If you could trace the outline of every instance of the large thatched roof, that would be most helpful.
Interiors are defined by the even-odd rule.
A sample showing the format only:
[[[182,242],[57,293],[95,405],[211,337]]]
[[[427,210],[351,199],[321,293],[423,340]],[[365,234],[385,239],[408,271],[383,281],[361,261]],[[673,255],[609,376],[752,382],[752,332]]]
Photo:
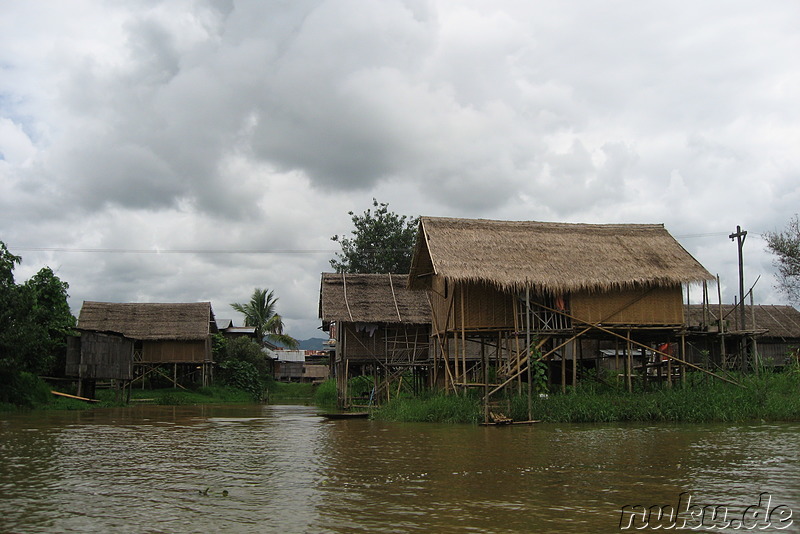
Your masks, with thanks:
[[[77,329],[104,332],[115,332],[137,340],[196,340],[205,339],[210,333],[217,332],[210,302],[188,303],[112,303],[84,301],[78,320]]]
[[[800,312],[791,306],[781,305],[745,305],[746,325],[748,330],[766,330],[765,337],[797,340],[800,339]],[[733,304],[722,304],[722,318],[727,321],[727,331],[736,330],[740,312]],[[703,321],[703,305],[690,305],[686,324],[691,327],[701,325]],[[715,324],[720,314],[719,305],[713,304],[708,307],[708,324]]]
[[[430,322],[430,307],[424,292],[413,291],[407,288],[408,275],[322,273],[319,306],[319,315],[325,324],[334,321],[349,322],[426,324]]]
[[[421,217],[409,281],[410,287],[419,289],[428,287],[430,275],[435,274],[456,282],[484,282],[506,290],[516,290],[528,287],[536,291],[544,290],[562,292],[584,290],[595,291],[642,286],[668,286],[713,279],[712,275],[698,262],[659,224],[576,224],[523,221],[506,221]]]

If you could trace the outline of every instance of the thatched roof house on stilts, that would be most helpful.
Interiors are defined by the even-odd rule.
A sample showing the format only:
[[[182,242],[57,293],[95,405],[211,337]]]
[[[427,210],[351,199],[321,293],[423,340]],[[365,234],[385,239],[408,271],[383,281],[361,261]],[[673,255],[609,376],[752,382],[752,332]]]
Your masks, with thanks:
[[[194,378],[199,372],[199,380],[204,386],[210,382],[213,362],[211,336],[218,331],[210,302],[184,303],[115,303],[84,301],[79,315],[77,329],[82,335],[78,338],[73,338],[68,351],[67,372],[82,379],[113,379],[125,382],[142,380],[156,373],[171,381],[177,388],[182,378]]]
[[[582,340],[593,339],[615,343],[627,356],[622,373],[629,385],[634,373],[633,348],[648,348],[670,343],[679,349],[664,354],[669,365],[667,380],[673,380],[672,362],[677,360],[684,325],[683,285],[714,279],[660,224],[578,224],[421,217],[408,285],[414,290],[425,290],[431,302],[434,382],[448,390],[469,387],[483,387],[486,418],[488,422],[491,395],[512,386],[531,395],[531,358],[560,361],[561,385],[576,384]],[[637,363],[646,378],[646,349]]]
[[[425,294],[408,288],[408,276],[404,274],[364,274],[322,273],[318,313],[324,330],[328,332],[335,349],[332,363],[341,407],[348,407],[355,402],[370,402],[362,398],[365,392],[348,390],[348,378],[355,376],[372,376],[372,389],[369,395],[374,403],[393,394],[388,384],[418,390],[426,379],[430,327],[430,310]]]

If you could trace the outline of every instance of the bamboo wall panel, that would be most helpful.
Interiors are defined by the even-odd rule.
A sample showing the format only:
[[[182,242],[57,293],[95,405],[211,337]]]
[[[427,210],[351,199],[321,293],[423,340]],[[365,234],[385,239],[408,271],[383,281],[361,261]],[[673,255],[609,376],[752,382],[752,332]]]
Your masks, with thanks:
[[[512,294],[501,291],[491,286],[483,284],[465,284],[463,290],[463,307],[461,302],[462,292],[460,287],[454,290],[454,304],[450,329],[461,330],[462,324],[466,330],[505,329],[514,329],[514,302]],[[462,308],[463,310],[463,323],[462,320]]]
[[[501,291],[487,284],[476,284],[468,283],[463,285],[463,308],[461,286],[454,284],[447,284],[435,279],[434,286],[437,290],[430,293],[432,309],[435,319],[433,327],[438,327],[440,332],[449,331],[461,331],[463,324],[464,330],[514,330],[514,300],[512,295]]]
[[[142,361],[145,363],[172,363],[195,362],[211,361],[211,355],[207,348],[207,342],[202,341],[147,341],[143,342],[143,350]]]
[[[572,315],[588,323],[618,324],[633,325],[672,325],[683,324],[684,318],[684,308],[682,300],[682,291],[680,285],[670,288],[655,288],[647,290],[639,290],[617,291],[605,293],[576,293],[571,295],[570,302]]]
[[[359,330],[355,323],[340,323],[340,327],[346,337],[346,358],[353,359],[361,358],[366,359],[372,359],[372,357],[384,358],[386,346],[382,328],[378,328],[371,336],[367,331]]]

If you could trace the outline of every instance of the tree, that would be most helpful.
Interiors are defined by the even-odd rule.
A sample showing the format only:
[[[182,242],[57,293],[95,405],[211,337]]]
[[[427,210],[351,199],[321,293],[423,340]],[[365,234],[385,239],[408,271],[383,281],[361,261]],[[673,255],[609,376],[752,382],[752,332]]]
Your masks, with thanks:
[[[237,303],[232,303],[231,307],[245,316],[245,326],[254,327],[257,339],[261,342],[265,337],[271,341],[290,348],[296,348],[299,344],[297,340],[285,334],[282,318],[276,311],[276,304],[278,300],[272,290],[256,288],[249,302],[245,304]]]
[[[340,243],[342,253],[336,253],[338,258],[330,261],[331,266],[339,273],[393,273],[404,274],[410,271],[412,253],[415,240],[418,218],[398,215],[388,210],[388,203],[380,203],[373,198],[374,213],[370,208],[361,215],[355,215],[352,211],[348,212],[355,227],[352,238],[335,235],[330,240]]]
[[[68,284],[60,280],[50,268],[43,268],[24,284],[18,285],[14,283],[13,268],[21,262],[21,258],[10,253],[4,243],[0,241],[0,401],[24,404],[30,395],[31,379],[36,379],[35,375],[56,371],[63,374],[63,360],[66,350],[66,338],[76,323],[67,303]]]
[[[778,287],[787,294],[790,299],[795,302],[800,302],[800,220],[797,214],[788,222],[786,229],[780,232],[768,232],[763,236],[767,242],[768,249],[777,256],[774,263],[778,270]]]
[[[47,354],[48,360],[41,363],[51,375],[61,375],[65,372],[67,344],[66,340],[76,326],[76,319],[72,314],[67,301],[69,284],[60,280],[49,267],[44,267],[23,285],[30,294],[32,304],[30,312],[30,320],[42,330],[42,354]]]

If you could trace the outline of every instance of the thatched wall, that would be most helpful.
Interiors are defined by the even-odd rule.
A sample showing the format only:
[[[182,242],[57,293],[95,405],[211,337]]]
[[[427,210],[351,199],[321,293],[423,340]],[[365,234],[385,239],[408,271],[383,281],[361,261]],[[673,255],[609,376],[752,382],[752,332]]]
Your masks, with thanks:
[[[660,325],[683,325],[682,291],[680,287],[633,290],[622,290],[599,293],[582,292],[565,296],[564,300],[569,314],[589,324],[655,326]],[[434,286],[444,288],[443,292],[431,292],[433,316],[433,329],[441,334],[446,331],[459,331],[463,328],[469,332],[492,331],[520,331],[525,328],[524,316],[515,323],[515,295],[485,284],[452,284],[435,281]],[[532,296],[532,307],[536,306],[537,297]],[[571,324],[568,318],[558,324]]]
[[[571,295],[570,299],[571,315],[589,324],[654,326],[659,325],[683,325],[684,319],[681,286],[635,290],[622,290],[597,294],[582,292]]]
[[[205,340],[199,341],[147,341],[143,342],[142,351],[142,363],[176,363],[207,362],[211,361],[211,354],[209,346]]]
[[[439,290],[430,293],[433,318],[432,329],[441,333],[448,331],[459,330],[463,327],[467,330],[510,330],[514,328],[514,299],[512,295],[487,284],[474,283],[470,284],[452,284],[438,277],[434,284]]]

